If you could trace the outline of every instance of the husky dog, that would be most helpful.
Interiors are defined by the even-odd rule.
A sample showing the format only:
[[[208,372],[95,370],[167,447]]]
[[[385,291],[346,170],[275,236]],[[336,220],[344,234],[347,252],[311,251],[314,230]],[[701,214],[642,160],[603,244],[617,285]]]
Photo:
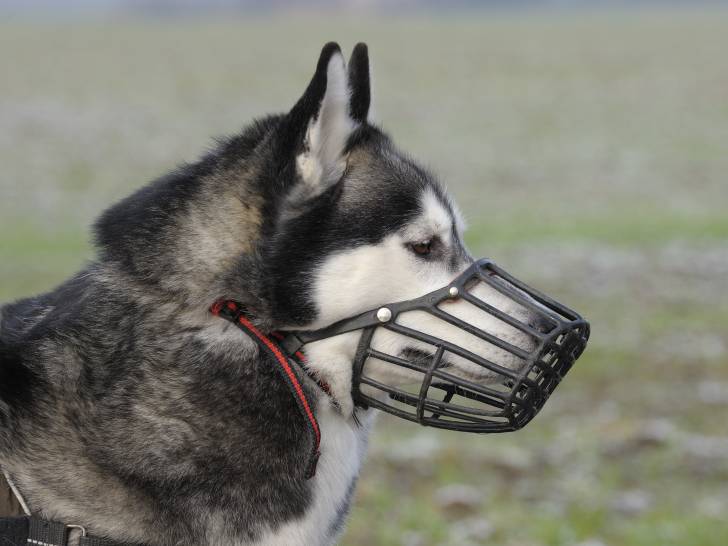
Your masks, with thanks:
[[[117,541],[155,546],[178,545],[330,545],[341,535],[365,452],[374,411],[356,407],[352,399],[352,360],[359,336],[353,331],[305,347],[307,372],[329,386],[326,393],[309,377],[303,385],[322,432],[316,476],[307,480],[299,470],[311,441],[294,399],[257,345],[234,325],[210,313],[210,304],[223,298],[239,301],[260,331],[320,328],[382,304],[420,296],[446,284],[473,262],[462,241],[463,222],[454,203],[432,175],[399,150],[381,129],[369,122],[370,80],[367,47],[358,43],[347,65],[337,43],[324,46],[315,73],[301,98],[288,113],[260,118],[205,156],[154,181],[105,211],[95,224],[97,255],[82,271],[49,293],[4,305],[0,317],[0,463],[34,513],[51,520],[83,525],[90,533]],[[453,332],[461,345],[513,368],[508,355],[463,333]],[[384,335],[375,341],[394,355],[421,350],[402,338]],[[452,302],[453,313],[492,331],[499,327],[484,316],[475,319],[467,302]],[[454,373],[487,383],[489,376],[456,358],[448,364]],[[447,327],[414,312],[409,319],[419,328],[447,338]],[[406,373],[382,366],[373,373],[389,382],[407,381]],[[496,308],[512,306],[495,291],[480,295]],[[522,332],[502,332],[503,338],[527,348],[530,342]]]

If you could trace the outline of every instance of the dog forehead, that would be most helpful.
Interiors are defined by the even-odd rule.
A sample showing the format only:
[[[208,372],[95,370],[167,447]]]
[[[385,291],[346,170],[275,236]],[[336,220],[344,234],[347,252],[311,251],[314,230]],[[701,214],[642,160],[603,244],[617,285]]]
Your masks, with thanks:
[[[405,238],[427,238],[437,235],[448,239],[456,220],[447,198],[439,190],[430,185],[414,184],[410,186],[402,186],[396,180],[392,181],[393,187],[384,187],[380,184],[372,184],[368,191],[364,188],[358,188],[348,196],[348,210],[353,205],[356,210],[356,219],[363,220],[362,215],[367,217],[366,224],[379,223],[390,226],[389,232],[401,230]]]
[[[431,187],[421,188],[418,203],[418,210],[404,226],[402,232],[403,237],[409,241],[424,240],[437,236],[446,242],[450,242],[454,219],[449,208],[438,193]]]
[[[421,199],[422,206],[421,221],[425,222],[429,228],[436,232],[440,232],[444,230],[450,230],[454,220],[451,210],[449,206],[440,195],[438,195],[432,187],[428,187],[423,191]]]
[[[380,211],[408,218],[410,222],[416,219],[429,224],[438,229],[450,225],[455,220],[449,198],[433,176],[407,156],[400,153],[388,140],[380,141],[374,146],[364,146],[350,152],[342,194],[342,204],[344,209]]]

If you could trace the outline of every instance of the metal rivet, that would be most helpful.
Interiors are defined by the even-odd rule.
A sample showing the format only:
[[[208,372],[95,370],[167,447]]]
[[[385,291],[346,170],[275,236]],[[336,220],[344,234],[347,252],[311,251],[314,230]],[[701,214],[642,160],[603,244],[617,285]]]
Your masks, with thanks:
[[[387,322],[391,319],[392,315],[392,313],[390,309],[386,307],[381,307],[377,312],[377,317],[380,322]]]
[[[457,287],[453,286],[449,288],[449,296],[453,298],[457,297],[459,295],[459,291]]]

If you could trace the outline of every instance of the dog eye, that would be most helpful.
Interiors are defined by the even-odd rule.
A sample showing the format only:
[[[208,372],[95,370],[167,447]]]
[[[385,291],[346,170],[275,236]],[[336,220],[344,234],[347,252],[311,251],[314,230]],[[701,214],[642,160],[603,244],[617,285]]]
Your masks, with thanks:
[[[432,247],[432,240],[427,240],[429,241],[424,241],[416,243],[412,243],[410,246],[413,252],[417,253],[416,254],[424,256],[430,254]]]

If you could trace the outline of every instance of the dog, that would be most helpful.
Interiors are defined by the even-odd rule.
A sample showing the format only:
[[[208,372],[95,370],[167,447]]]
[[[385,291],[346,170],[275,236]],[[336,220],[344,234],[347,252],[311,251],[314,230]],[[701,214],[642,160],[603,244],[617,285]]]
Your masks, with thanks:
[[[213,301],[238,301],[254,332],[316,330],[389,302],[419,297],[447,284],[474,263],[462,240],[464,222],[457,206],[434,176],[397,148],[387,134],[369,119],[371,96],[367,45],[357,44],[347,64],[337,43],[324,46],[310,84],[289,112],[258,119],[199,159],[153,181],[104,212],[95,224],[96,259],[51,292],[6,304],[0,314],[0,464],[31,512],[49,520],[83,526],[88,533],[115,542],[151,545],[317,546],[335,544],[343,532],[377,410],[358,406],[352,396],[352,365],[360,334],[354,330],[308,344],[303,351],[305,373],[294,393],[259,342],[210,311]],[[517,357],[416,311],[404,322],[430,334],[457,339],[461,345],[512,370],[519,366]],[[489,316],[477,316],[467,301],[449,303],[452,314],[529,351],[535,341]],[[495,289],[479,287],[481,299],[530,323],[538,323],[537,313],[516,304]],[[423,348],[397,333],[383,332],[372,343],[394,355],[422,354]],[[463,358],[453,355],[447,365],[454,375],[488,384],[492,377]],[[302,408],[316,420],[320,456],[313,476],[301,473],[313,441]],[[379,362],[369,372],[384,384],[405,384],[411,372]]]

